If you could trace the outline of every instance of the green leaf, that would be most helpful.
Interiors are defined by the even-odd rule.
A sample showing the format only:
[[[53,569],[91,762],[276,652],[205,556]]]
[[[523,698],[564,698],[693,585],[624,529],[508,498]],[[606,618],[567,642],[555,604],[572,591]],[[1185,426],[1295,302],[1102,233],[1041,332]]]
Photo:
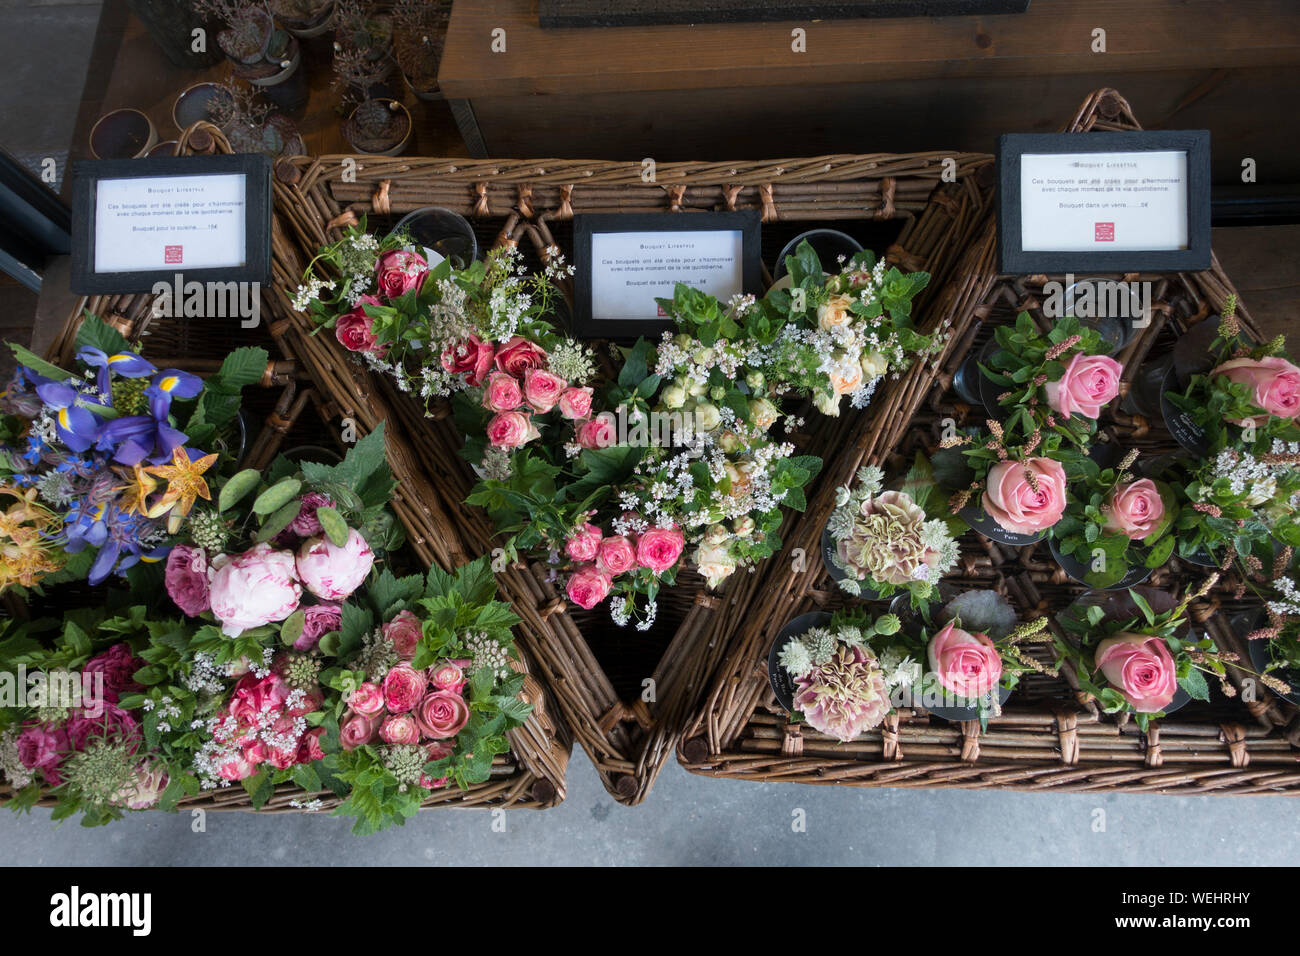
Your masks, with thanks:
[[[322,506],[317,509],[316,514],[327,537],[337,547],[345,547],[350,535],[350,530],[346,522],[335,508],[328,506]]]
[[[70,373],[50,363],[23,346],[11,342],[7,343],[20,364],[43,376],[57,381],[61,381],[70,377]]]
[[[280,636],[282,644],[291,646],[301,637],[305,622],[305,610],[300,608],[285,619],[280,628]]]
[[[1186,676],[1179,679],[1178,683],[1188,694],[1191,698],[1201,701],[1210,701],[1209,688],[1203,673],[1197,667],[1192,667]]]

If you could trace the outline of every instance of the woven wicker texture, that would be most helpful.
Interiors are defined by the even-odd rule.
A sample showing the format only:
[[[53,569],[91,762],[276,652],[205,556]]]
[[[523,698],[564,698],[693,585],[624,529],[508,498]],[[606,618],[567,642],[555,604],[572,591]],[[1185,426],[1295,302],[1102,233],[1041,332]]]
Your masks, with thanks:
[[[768,686],[766,659],[772,639],[784,623],[804,611],[841,606],[844,597],[816,557],[804,573],[792,572],[788,554],[785,564],[774,558],[760,592],[702,706],[683,735],[678,759],[693,772],[721,777],[874,786],[1241,793],[1300,793],[1300,769],[1296,765],[1300,734],[1296,710],[1230,667],[1228,676],[1241,692],[1230,698],[1214,687],[1210,704],[1193,703],[1141,733],[1131,719],[1106,716],[1076,687],[1068,667],[1056,678],[1031,672],[982,735],[977,721],[953,725],[916,709],[893,715],[879,728],[846,745],[790,721]],[[1051,325],[1042,312],[1044,276],[1000,277],[996,273],[995,218],[991,213],[980,237],[969,246],[931,315],[934,324],[949,323],[953,333],[938,369],[914,369],[902,385],[883,397],[876,417],[859,420],[842,438],[843,453],[820,475],[807,512],[790,523],[785,546],[815,555],[839,485],[848,482],[861,465],[871,463],[897,475],[917,452],[934,453],[946,418],[963,425],[983,420],[951,390],[954,373],[965,357],[1024,309],[1045,329]],[[1068,579],[1044,544],[1017,550],[969,534],[964,537],[955,588],[997,589],[1025,617],[1058,612],[1085,589]],[[1234,289],[1216,261],[1202,273],[1122,277],[1153,282],[1153,320],[1129,341],[1119,356],[1130,379],[1146,356],[1165,353],[1183,331],[1217,312]],[[1241,607],[1227,578],[1190,611],[1222,646],[1249,661],[1231,620]],[[1109,89],[1092,93],[1066,128],[1069,132],[1140,129],[1125,99]],[[1161,424],[1117,412],[1102,422],[1111,436],[1154,456],[1179,449]],[[1146,583],[1177,592],[1206,573],[1174,561]],[[1245,306],[1237,308],[1244,328],[1252,328]],[[1035,656],[1044,661],[1050,652],[1040,645]]]

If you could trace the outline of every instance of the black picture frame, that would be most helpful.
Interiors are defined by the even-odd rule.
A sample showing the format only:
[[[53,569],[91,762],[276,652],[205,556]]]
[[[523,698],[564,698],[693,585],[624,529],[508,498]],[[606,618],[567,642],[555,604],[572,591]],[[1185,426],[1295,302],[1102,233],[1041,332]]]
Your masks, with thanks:
[[[1037,274],[1202,271],[1211,267],[1210,131],[1206,130],[1184,130],[1176,131],[1132,131],[1038,134],[1003,134],[998,145],[1000,196],[997,208],[999,271],[1005,274]],[[1187,153],[1187,248],[1174,250],[1064,251],[1025,251],[1022,246],[1021,197],[1021,158],[1024,154],[1137,153],[1153,151],[1179,151]]]
[[[575,275],[573,333],[578,337],[624,340],[642,337],[653,338],[675,328],[672,319],[640,321],[603,317],[593,314],[592,285],[594,274],[592,239],[595,234],[646,234],[689,231],[708,232],[740,232],[742,239],[742,291],[747,294],[762,295],[761,221],[758,209],[720,212],[666,213],[603,213],[579,214],[574,217],[574,261]]]
[[[74,166],[71,190],[72,207],[71,290],[80,295],[151,292],[157,283],[172,284],[177,273],[183,274],[185,281],[270,283],[272,272],[271,241],[272,191],[270,157],[260,154],[223,155],[80,161]],[[183,265],[164,265],[155,271],[101,272],[95,271],[96,197],[100,182],[123,179],[200,177],[243,173],[245,177],[245,263],[240,267],[188,269]]]

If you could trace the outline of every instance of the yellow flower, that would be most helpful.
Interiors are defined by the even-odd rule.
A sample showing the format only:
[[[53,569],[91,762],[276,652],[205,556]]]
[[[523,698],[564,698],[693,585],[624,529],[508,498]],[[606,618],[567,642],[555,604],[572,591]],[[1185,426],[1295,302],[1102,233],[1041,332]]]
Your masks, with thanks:
[[[147,515],[149,511],[147,497],[157,489],[158,482],[138,463],[133,466],[133,480],[117,490],[127,493],[121,509],[129,513],[136,512],[142,515]]]
[[[168,530],[173,534],[179,531],[183,519],[191,510],[197,498],[212,500],[206,480],[201,477],[217,460],[217,454],[209,454],[192,462],[183,446],[177,446],[173,452],[173,465],[147,467],[144,471],[167,481],[169,485],[160,500],[149,509],[147,517],[156,518],[169,513]]]

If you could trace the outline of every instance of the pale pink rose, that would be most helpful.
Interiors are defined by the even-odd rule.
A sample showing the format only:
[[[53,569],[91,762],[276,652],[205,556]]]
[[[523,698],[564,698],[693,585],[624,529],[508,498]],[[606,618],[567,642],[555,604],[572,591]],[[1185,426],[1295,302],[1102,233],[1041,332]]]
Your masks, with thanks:
[[[425,672],[415,670],[408,664],[403,663],[391,668],[385,677],[382,685],[385,705],[389,712],[394,714],[410,712],[419,703],[427,688],[428,680]]]
[[[613,576],[627,572],[636,566],[636,552],[631,542],[624,536],[619,535],[603,538],[600,543],[600,548],[596,559],[597,565],[600,569]]]
[[[1268,415],[1293,419],[1300,417],[1300,368],[1283,358],[1272,356],[1259,359],[1242,358],[1228,361],[1213,370],[1211,376],[1223,376],[1233,382],[1247,386],[1251,393],[1253,403]],[[1262,418],[1255,417],[1256,424],[1263,424]]]
[[[522,380],[528,370],[542,367],[546,362],[547,354],[541,347],[525,339],[521,336],[515,335],[496,351],[495,364],[498,369],[518,379]]]
[[[303,629],[293,646],[296,651],[307,651],[314,649],[323,635],[341,629],[341,607],[336,604],[325,603],[307,607],[304,612],[305,617]]]
[[[563,417],[576,420],[586,419],[591,413],[593,391],[592,387],[579,387],[573,386],[565,389],[560,396],[558,404]]]
[[[297,575],[310,592],[325,601],[343,601],[357,589],[371,570],[374,562],[374,555],[365,539],[357,529],[350,529],[347,542],[341,547],[334,545],[324,534],[310,539],[299,548],[296,560]]]
[[[612,578],[594,565],[588,565],[575,572],[569,579],[567,586],[568,597],[580,607],[590,610],[603,600],[612,588]]]
[[[1177,690],[1176,665],[1164,640],[1155,636],[1133,634],[1125,632],[1099,641],[1094,653],[1094,663],[1109,683],[1119,691],[1138,713],[1159,713],[1171,702]]]
[[[415,655],[419,641],[423,635],[422,622],[410,611],[404,609],[382,628],[383,635],[391,640],[398,656],[404,660],[411,660]]]
[[[168,555],[165,566],[164,583],[167,592],[177,607],[190,617],[196,617],[209,609],[209,570],[204,549],[177,544]]]
[[[579,424],[576,430],[576,442],[584,449],[595,449],[611,447],[616,443],[616,436],[615,420],[612,414],[606,412]]]
[[[599,551],[602,533],[599,527],[590,523],[586,523],[566,540],[565,549],[569,558],[578,562],[590,562],[595,560]]]
[[[302,587],[298,579],[293,552],[274,549],[269,543],[260,543],[236,557],[219,556],[214,563],[216,569],[211,578],[209,596],[211,612],[222,623],[222,632],[228,636],[236,636],[246,630],[285,619],[298,608],[302,594]]]
[[[340,744],[343,749],[350,751],[371,743],[376,739],[381,720],[379,716],[369,717],[358,714],[346,715],[340,727]]]
[[[1002,661],[991,639],[982,633],[971,633],[958,628],[951,621],[932,638],[927,647],[929,666],[942,686],[969,700],[978,698],[994,689],[1002,677]]]
[[[453,661],[447,661],[430,668],[428,672],[430,684],[435,690],[445,691],[460,694],[467,682],[462,666]]]
[[[529,415],[516,411],[505,411],[497,414],[489,422],[486,429],[487,438],[493,446],[504,448],[517,448],[540,436]]]
[[[386,717],[381,724],[378,732],[380,739],[387,743],[397,745],[418,743],[420,738],[420,728],[415,718],[409,714],[399,714]]]
[[[1107,514],[1106,529],[1122,533],[1134,540],[1144,540],[1160,527],[1165,513],[1164,505],[1158,488],[1152,480],[1144,478],[1129,483],[1116,485],[1109,503]]]
[[[482,402],[483,407],[494,412],[514,411],[524,403],[523,394],[518,381],[504,372],[494,371],[489,375],[485,384]]]
[[[131,810],[144,810],[155,806],[170,782],[166,764],[159,760],[147,759],[135,768],[130,782],[118,794],[114,802]]]
[[[684,536],[678,528],[650,528],[638,538],[636,546],[636,556],[639,565],[659,573],[667,570],[677,563],[684,547]]]
[[[1066,503],[1066,477],[1062,464],[1049,458],[1033,457],[1020,461],[999,462],[990,467],[982,500],[985,512],[1004,529],[1014,533],[1031,535],[1054,525],[1063,514]]]
[[[524,398],[532,409],[540,414],[546,413],[555,407],[568,384],[564,379],[546,370],[538,368],[531,368],[525,371],[523,382]]]
[[[402,250],[392,250],[379,257],[376,264],[376,282],[379,293],[387,299],[395,299],[411,291],[417,290],[421,287],[428,272],[428,264],[424,257],[414,251]]]
[[[441,364],[444,370],[452,374],[465,374],[468,385],[476,387],[482,384],[492,365],[494,354],[492,345],[481,340],[471,333],[466,341],[452,348],[447,349],[441,356]]]
[[[218,767],[218,775],[223,779],[233,781],[239,781],[251,776],[257,771],[257,767],[241,754],[229,758]]]
[[[384,710],[384,693],[378,684],[368,681],[360,684],[349,696],[346,705],[362,717],[373,717],[378,715]]]
[[[422,698],[416,715],[420,728],[426,737],[437,740],[454,737],[467,724],[470,714],[468,705],[460,694],[446,691],[435,691]]]
[[[364,312],[364,305],[377,306],[383,304],[372,295],[363,295],[353,310],[337,319],[335,327],[335,334],[337,341],[350,351],[381,355],[386,351],[386,347],[381,347],[373,333],[373,319]]]
[[[1116,360],[1104,355],[1088,355],[1078,352],[1068,363],[1062,376],[1058,381],[1045,383],[1048,405],[1068,419],[1075,413],[1094,420],[1099,416],[1101,408],[1118,396],[1119,383],[1123,368]]]

